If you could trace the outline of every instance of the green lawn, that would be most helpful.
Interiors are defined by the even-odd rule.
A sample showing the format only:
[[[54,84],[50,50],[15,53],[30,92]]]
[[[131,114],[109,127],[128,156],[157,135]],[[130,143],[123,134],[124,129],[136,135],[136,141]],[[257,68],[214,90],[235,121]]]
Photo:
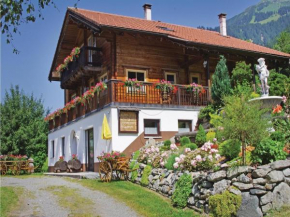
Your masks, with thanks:
[[[290,207],[288,206],[284,206],[280,209],[276,210],[271,210],[267,216],[270,217],[289,217],[290,215]]]
[[[189,216],[194,217],[203,216],[189,209],[180,210],[172,207],[170,199],[168,199],[158,194],[143,187],[134,184],[130,182],[122,181],[114,181],[110,183],[103,183],[96,180],[91,180],[87,179],[79,180],[68,179],[66,180],[79,183],[88,188],[95,190],[101,191],[115,198],[120,201],[124,202],[126,205],[130,207],[138,213],[143,216],[154,217],[160,216],[173,217],[185,217]]]
[[[14,209],[19,206],[19,198],[23,193],[24,189],[20,187],[1,187],[0,190],[1,199],[0,214],[1,217],[5,217],[8,216],[8,215],[12,209]]]

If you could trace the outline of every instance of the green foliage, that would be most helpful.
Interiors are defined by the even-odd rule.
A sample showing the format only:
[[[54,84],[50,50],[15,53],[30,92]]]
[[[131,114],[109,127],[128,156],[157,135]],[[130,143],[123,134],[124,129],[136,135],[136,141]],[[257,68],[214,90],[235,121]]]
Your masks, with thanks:
[[[148,165],[144,168],[143,173],[141,179],[141,185],[146,186],[150,183],[149,182],[148,178],[152,170],[152,167]]]
[[[187,144],[191,143],[190,139],[188,138],[190,137],[185,137],[187,136],[183,137],[180,139],[180,142],[181,146],[185,146]]]
[[[209,114],[210,116],[210,124],[212,125],[216,128],[217,128],[222,125],[222,116],[218,114]],[[219,112],[222,113],[223,113],[223,111]]]
[[[261,117],[265,113],[265,109],[260,109],[260,102],[249,102],[248,97],[243,95],[239,96],[232,95],[227,97],[224,99],[225,103],[225,107],[224,108],[225,114],[223,118],[223,125],[224,129],[223,134],[225,138],[232,139],[237,139],[242,142],[242,146],[246,148],[246,142],[249,144],[258,144],[260,141],[268,136],[267,130],[269,126],[269,120],[265,117]],[[244,158],[244,164],[245,162],[245,155]]]
[[[198,146],[194,143],[189,143],[184,146],[187,148],[191,148],[189,149],[194,150],[198,148]]]
[[[249,64],[247,64],[243,61],[239,62],[236,62],[236,65],[232,72],[232,80],[234,85],[241,84],[245,83],[250,84],[252,83],[252,74],[251,65]]]
[[[279,51],[285,52],[286,53],[290,53],[290,32],[288,31],[283,31],[283,33],[282,31],[278,37],[277,37],[275,45],[274,44],[273,48]]]
[[[285,145],[280,142],[274,141],[269,138],[262,140],[255,148],[255,149],[252,153],[252,161],[255,163],[266,164],[274,161],[287,159],[286,158],[287,155],[285,151],[283,151],[284,146]]]
[[[222,105],[222,98],[225,96],[230,95],[232,90],[231,89],[230,79],[228,69],[226,65],[226,58],[225,60],[224,56],[220,56],[220,60],[217,65],[214,73],[212,77],[212,85],[211,89],[212,93],[212,100],[213,98],[215,104],[218,105]]]
[[[48,158],[46,158],[46,160],[43,165],[41,169],[41,172],[48,172]]]
[[[242,196],[233,194],[228,191],[226,191],[221,194],[217,194],[209,197],[209,207],[214,217],[229,217],[236,216],[236,214],[241,204],[242,200]]]
[[[288,119],[285,120],[281,119],[276,119],[272,120],[274,128],[277,131],[279,131],[283,133],[285,137],[285,141],[286,143],[290,143],[290,120]]]
[[[238,157],[239,154],[241,150],[241,142],[238,140],[234,139],[230,139],[225,141],[219,145],[219,150],[221,155],[226,157],[227,159],[231,160]]]
[[[164,146],[170,147],[171,143],[171,141],[169,140],[165,140],[164,142]]]
[[[247,96],[245,97],[250,98],[251,94],[252,94],[253,90],[250,84],[245,82],[243,83],[238,83],[235,87],[233,92],[235,93],[233,94],[239,97],[240,96]]]
[[[282,143],[283,145],[285,142],[285,134],[279,131],[275,131],[271,133],[270,137],[273,141],[277,141]]]
[[[290,82],[290,78],[285,75],[278,73],[274,70],[270,70],[270,75],[268,81],[270,88],[270,95],[275,96],[282,96],[287,94],[287,88]]]
[[[250,95],[250,99],[252,99],[260,97],[260,94],[256,93],[257,92],[252,92]]]
[[[48,124],[44,120],[44,118],[47,113],[43,107],[43,103],[41,99],[36,99],[32,94],[31,96],[25,95],[23,91],[20,91],[18,86],[11,86],[9,94],[6,90],[4,101],[0,106],[1,114],[1,125],[0,129],[1,139],[0,137],[1,145],[0,154],[26,155],[33,158],[36,166],[38,166],[37,172],[40,170],[47,157],[47,146]]]
[[[193,180],[190,174],[183,174],[176,183],[175,190],[172,196],[172,201],[173,205],[178,207],[182,208],[186,207],[188,198],[191,192],[192,186],[192,182]]]
[[[211,141],[212,142],[215,137],[216,139],[216,133],[212,131],[209,131],[206,135],[206,141]]]
[[[134,181],[135,181],[138,176],[139,163],[136,163],[133,168],[134,171],[132,173],[131,180]]]
[[[169,170],[174,170],[173,164],[175,163],[175,158],[180,156],[177,154],[171,154],[168,158],[166,164],[165,163],[165,168]]]
[[[206,141],[206,133],[202,125],[201,126],[200,124],[199,129],[196,135],[195,142],[198,146],[202,146]]]
[[[215,111],[212,105],[207,105],[207,106],[200,110],[198,117],[200,119],[205,119],[209,120],[210,118],[210,114],[215,112]]]
[[[137,161],[138,157],[139,159],[140,154],[140,150],[136,150],[138,151],[134,152],[132,160],[129,166],[130,169],[133,169],[134,166]]]

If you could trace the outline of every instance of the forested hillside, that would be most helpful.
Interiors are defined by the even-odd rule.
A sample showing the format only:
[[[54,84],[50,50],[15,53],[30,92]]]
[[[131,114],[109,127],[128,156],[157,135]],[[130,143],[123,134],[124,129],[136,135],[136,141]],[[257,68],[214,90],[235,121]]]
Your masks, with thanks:
[[[228,35],[236,37],[241,39],[248,40],[253,40],[254,43],[260,44],[266,46],[272,47],[275,39],[282,31],[290,27],[290,0],[263,0],[256,5],[252,6],[248,8],[243,12],[227,20],[227,29]],[[219,26],[214,28],[206,28],[214,31],[219,31]],[[199,28],[205,28],[200,26]]]

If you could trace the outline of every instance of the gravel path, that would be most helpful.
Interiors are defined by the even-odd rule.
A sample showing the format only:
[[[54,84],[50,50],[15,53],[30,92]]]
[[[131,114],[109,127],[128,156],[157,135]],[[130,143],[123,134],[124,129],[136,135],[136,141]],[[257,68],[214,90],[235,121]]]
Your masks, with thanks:
[[[118,201],[103,193],[99,191],[95,191],[82,186],[81,184],[70,182],[62,178],[58,177],[35,177],[23,179],[16,178],[10,177],[6,177],[1,179],[1,186],[17,186],[25,188],[26,195],[24,195],[24,201],[21,206],[19,210],[12,212],[12,216],[26,217],[28,216],[33,217],[31,216],[58,217],[62,217],[71,216],[69,211],[64,208],[59,206],[57,200],[57,196],[56,196],[50,192],[45,190],[48,186],[64,186],[69,188],[76,189],[81,196],[90,200],[94,203],[93,208],[95,210],[90,210],[90,213],[94,213],[94,216],[111,217],[129,217],[138,216],[137,213],[123,203]]]

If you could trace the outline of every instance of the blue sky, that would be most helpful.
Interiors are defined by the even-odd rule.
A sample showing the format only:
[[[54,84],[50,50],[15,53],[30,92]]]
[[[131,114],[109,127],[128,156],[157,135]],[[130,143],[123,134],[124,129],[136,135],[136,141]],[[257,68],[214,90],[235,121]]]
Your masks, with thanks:
[[[13,43],[18,50],[20,50],[20,54],[16,55],[12,53],[13,48],[5,43],[5,37],[1,36],[1,100],[3,101],[5,90],[9,89],[11,85],[19,85],[24,92],[29,94],[33,92],[36,97],[43,97],[45,108],[49,108],[53,111],[58,108],[63,107],[64,101],[64,93],[60,86],[60,82],[48,82],[48,76],[66,10],[67,7],[72,7],[77,0],[63,0],[61,1],[55,1],[57,8],[49,7],[43,11],[44,20],[38,20],[34,23],[26,24],[22,24],[20,28],[21,35],[15,35]],[[116,0],[80,0],[78,7],[92,10],[135,17],[144,18],[142,4],[147,3],[152,4],[152,19],[170,23],[194,27],[201,26],[214,27],[219,25],[217,15],[222,12],[227,14],[228,19],[240,13],[250,6],[256,4],[260,0],[201,0],[154,0],[145,1],[137,0],[126,0],[122,1]]]

